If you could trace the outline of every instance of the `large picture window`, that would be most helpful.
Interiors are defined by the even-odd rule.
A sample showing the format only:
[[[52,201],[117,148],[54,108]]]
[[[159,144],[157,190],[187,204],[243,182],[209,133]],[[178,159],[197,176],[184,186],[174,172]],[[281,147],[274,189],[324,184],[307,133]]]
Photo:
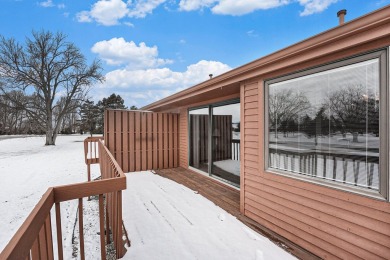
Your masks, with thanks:
[[[386,51],[382,51],[373,53],[287,76],[266,82],[267,120],[268,125],[266,155],[267,166],[270,170],[274,169],[282,172],[303,176],[309,176],[314,179],[329,181],[351,187],[357,187],[364,190],[371,190],[386,197],[388,177],[387,161],[380,158],[386,158],[387,140],[387,120],[388,114],[386,110],[387,95],[386,78]]]

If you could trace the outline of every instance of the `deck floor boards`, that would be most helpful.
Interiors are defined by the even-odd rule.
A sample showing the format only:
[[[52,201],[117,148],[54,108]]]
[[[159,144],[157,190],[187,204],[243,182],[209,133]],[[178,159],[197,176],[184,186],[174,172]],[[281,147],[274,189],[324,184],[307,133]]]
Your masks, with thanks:
[[[234,188],[224,184],[214,179],[193,171],[179,167],[177,168],[166,169],[160,170],[156,170],[156,174],[172,180],[185,186],[197,192],[220,207],[257,232],[268,238],[276,244],[300,259],[321,259],[301,247],[282,237],[249,218],[241,214],[240,209],[240,191]]]

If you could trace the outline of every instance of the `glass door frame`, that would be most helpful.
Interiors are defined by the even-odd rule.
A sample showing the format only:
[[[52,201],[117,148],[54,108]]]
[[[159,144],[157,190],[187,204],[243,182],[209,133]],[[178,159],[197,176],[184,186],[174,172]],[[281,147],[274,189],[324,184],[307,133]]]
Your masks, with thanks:
[[[188,146],[188,163],[190,162],[191,158],[190,159],[191,154],[190,149],[191,149],[190,144],[190,135],[189,131],[191,130],[190,119],[190,111],[204,108],[208,108],[208,116],[209,114],[208,123],[208,172],[203,171],[195,168],[189,165],[189,167],[193,168],[206,174],[209,176],[222,181],[239,189],[241,184],[238,186],[234,183],[219,177],[212,174],[213,160],[213,155],[212,151],[213,147],[213,140],[212,136],[213,128],[213,108],[222,106],[227,105],[240,103],[240,98],[234,98],[236,99],[231,99],[215,103],[188,108],[187,113],[187,118],[188,118],[187,122],[188,136],[187,140]],[[240,122],[242,120],[240,117]]]

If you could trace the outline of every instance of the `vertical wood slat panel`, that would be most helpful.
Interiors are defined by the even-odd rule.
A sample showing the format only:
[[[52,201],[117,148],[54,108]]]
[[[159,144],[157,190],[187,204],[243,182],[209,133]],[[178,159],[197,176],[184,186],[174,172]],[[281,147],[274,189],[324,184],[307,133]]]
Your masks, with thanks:
[[[42,225],[42,226],[39,233],[38,238],[39,249],[40,259],[44,260],[48,259],[47,252],[46,242],[46,238],[45,225]]]
[[[52,259],[54,258],[53,247],[52,231],[51,220],[51,216],[49,211],[48,217],[47,215],[46,221],[44,225],[45,225],[46,234],[47,250],[48,259]]]
[[[63,255],[62,236],[61,216],[60,207],[60,203],[56,202],[58,203],[55,203],[56,219],[57,237],[58,258],[59,260],[63,260]]]
[[[115,120],[114,122],[115,116],[115,111],[113,111],[109,110],[107,114],[108,128],[108,135],[109,145],[106,147],[108,147],[110,152],[115,156],[116,156],[115,149]]]
[[[153,146],[153,133],[152,115],[151,113],[147,113],[147,168],[148,170],[153,169],[153,150],[152,152]]]
[[[164,168],[163,159],[164,161],[163,154],[163,114],[159,113],[158,114],[158,158],[159,162],[158,167],[159,169],[163,169]]]
[[[123,167],[123,162],[122,157],[123,159],[122,148],[122,130],[123,126],[122,121],[122,111],[115,111],[115,144],[116,142],[115,149],[116,159],[119,165],[122,165],[122,169]]]
[[[140,133],[141,127],[141,115],[140,113],[136,113],[135,116],[135,171],[140,171],[141,169],[141,137]]]
[[[141,166],[141,170],[147,170],[147,113],[143,112],[141,112],[141,158],[142,162]]]
[[[37,237],[33,244],[32,248],[31,249],[31,257],[33,260],[40,259],[40,255],[39,242],[39,237]]]
[[[107,128],[106,128],[105,137],[109,145],[108,148],[113,154],[119,164],[125,172],[138,171],[178,167],[180,158],[179,149],[180,135],[179,124],[179,114],[165,113],[157,113],[137,111],[109,110],[106,113]],[[207,127],[206,118],[202,118],[201,127]],[[203,137],[200,141],[205,144],[200,147],[207,150],[207,146]]]
[[[169,119],[167,114],[163,114],[163,123],[164,121],[163,130],[163,152],[164,156],[163,161],[164,161],[163,166],[164,169],[169,167],[169,163],[168,148],[169,150],[168,141],[168,129]]]
[[[122,116],[122,160],[123,162],[122,169],[124,172],[128,172],[129,170],[129,138],[128,121],[129,113],[127,113],[123,111],[121,114]]]
[[[133,172],[135,169],[135,131],[134,133],[135,127],[135,114],[133,113],[129,113],[129,169],[127,169],[131,172]]]
[[[158,120],[157,115],[156,113],[152,113],[153,119],[153,156],[153,169],[158,169]]]
[[[100,239],[101,255],[101,259],[106,259],[106,255],[105,244],[106,246],[104,233],[105,232],[104,225],[104,214],[105,210],[104,209],[103,198],[103,194],[99,194],[99,214],[100,232]],[[109,234],[109,228],[107,225],[106,229],[107,234]],[[108,241],[107,242],[108,244]]]
[[[81,260],[85,260],[84,242],[84,238],[83,221],[83,198],[79,198],[79,215],[78,213],[79,221],[79,236],[80,256]]]
[[[178,167],[178,141],[179,137],[178,126],[178,117],[177,115],[173,115],[173,134],[172,132],[173,140],[173,167]]]
[[[168,114],[168,151],[168,167],[171,168],[173,167],[174,160],[173,155],[173,114]]]

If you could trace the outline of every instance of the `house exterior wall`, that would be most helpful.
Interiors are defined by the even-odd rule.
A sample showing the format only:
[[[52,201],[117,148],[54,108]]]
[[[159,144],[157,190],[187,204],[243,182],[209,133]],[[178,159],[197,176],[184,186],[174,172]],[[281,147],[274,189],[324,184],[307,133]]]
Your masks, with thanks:
[[[190,100],[190,96],[194,95],[194,103],[187,102],[186,106],[179,105],[180,117],[180,166],[188,168],[188,108],[204,104],[212,104],[215,100],[204,100],[201,104],[196,96],[197,92],[204,94],[207,90],[211,92],[230,84],[240,84],[239,92],[241,111],[241,163],[240,208],[242,213],[260,224],[324,259],[390,259],[390,203],[380,200],[300,179],[266,171],[264,162],[265,146],[265,108],[264,103],[265,81],[271,79],[351,57],[390,46],[390,6],[375,13],[367,15],[352,22],[323,33],[307,40],[245,65],[226,74],[167,98],[149,106],[150,109],[159,109],[163,111],[164,106],[172,106],[181,100]],[[220,97],[219,101],[228,99],[228,97]],[[389,75],[389,63],[386,71]]]
[[[290,71],[276,72],[241,85],[241,104],[243,125],[242,136],[241,201],[240,207],[243,214],[304,248],[325,259],[387,259],[390,255],[390,203],[335,189],[266,171],[264,161],[265,148],[264,143],[265,124],[264,97],[264,81],[269,78],[276,77],[299,70],[321,64],[324,60],[318,60],[299,66],[295,66]],[[384,46],[383,44],[363,46],[351,48],[331,58],[335,60],[359,53],[363,50],[374,49]]]

